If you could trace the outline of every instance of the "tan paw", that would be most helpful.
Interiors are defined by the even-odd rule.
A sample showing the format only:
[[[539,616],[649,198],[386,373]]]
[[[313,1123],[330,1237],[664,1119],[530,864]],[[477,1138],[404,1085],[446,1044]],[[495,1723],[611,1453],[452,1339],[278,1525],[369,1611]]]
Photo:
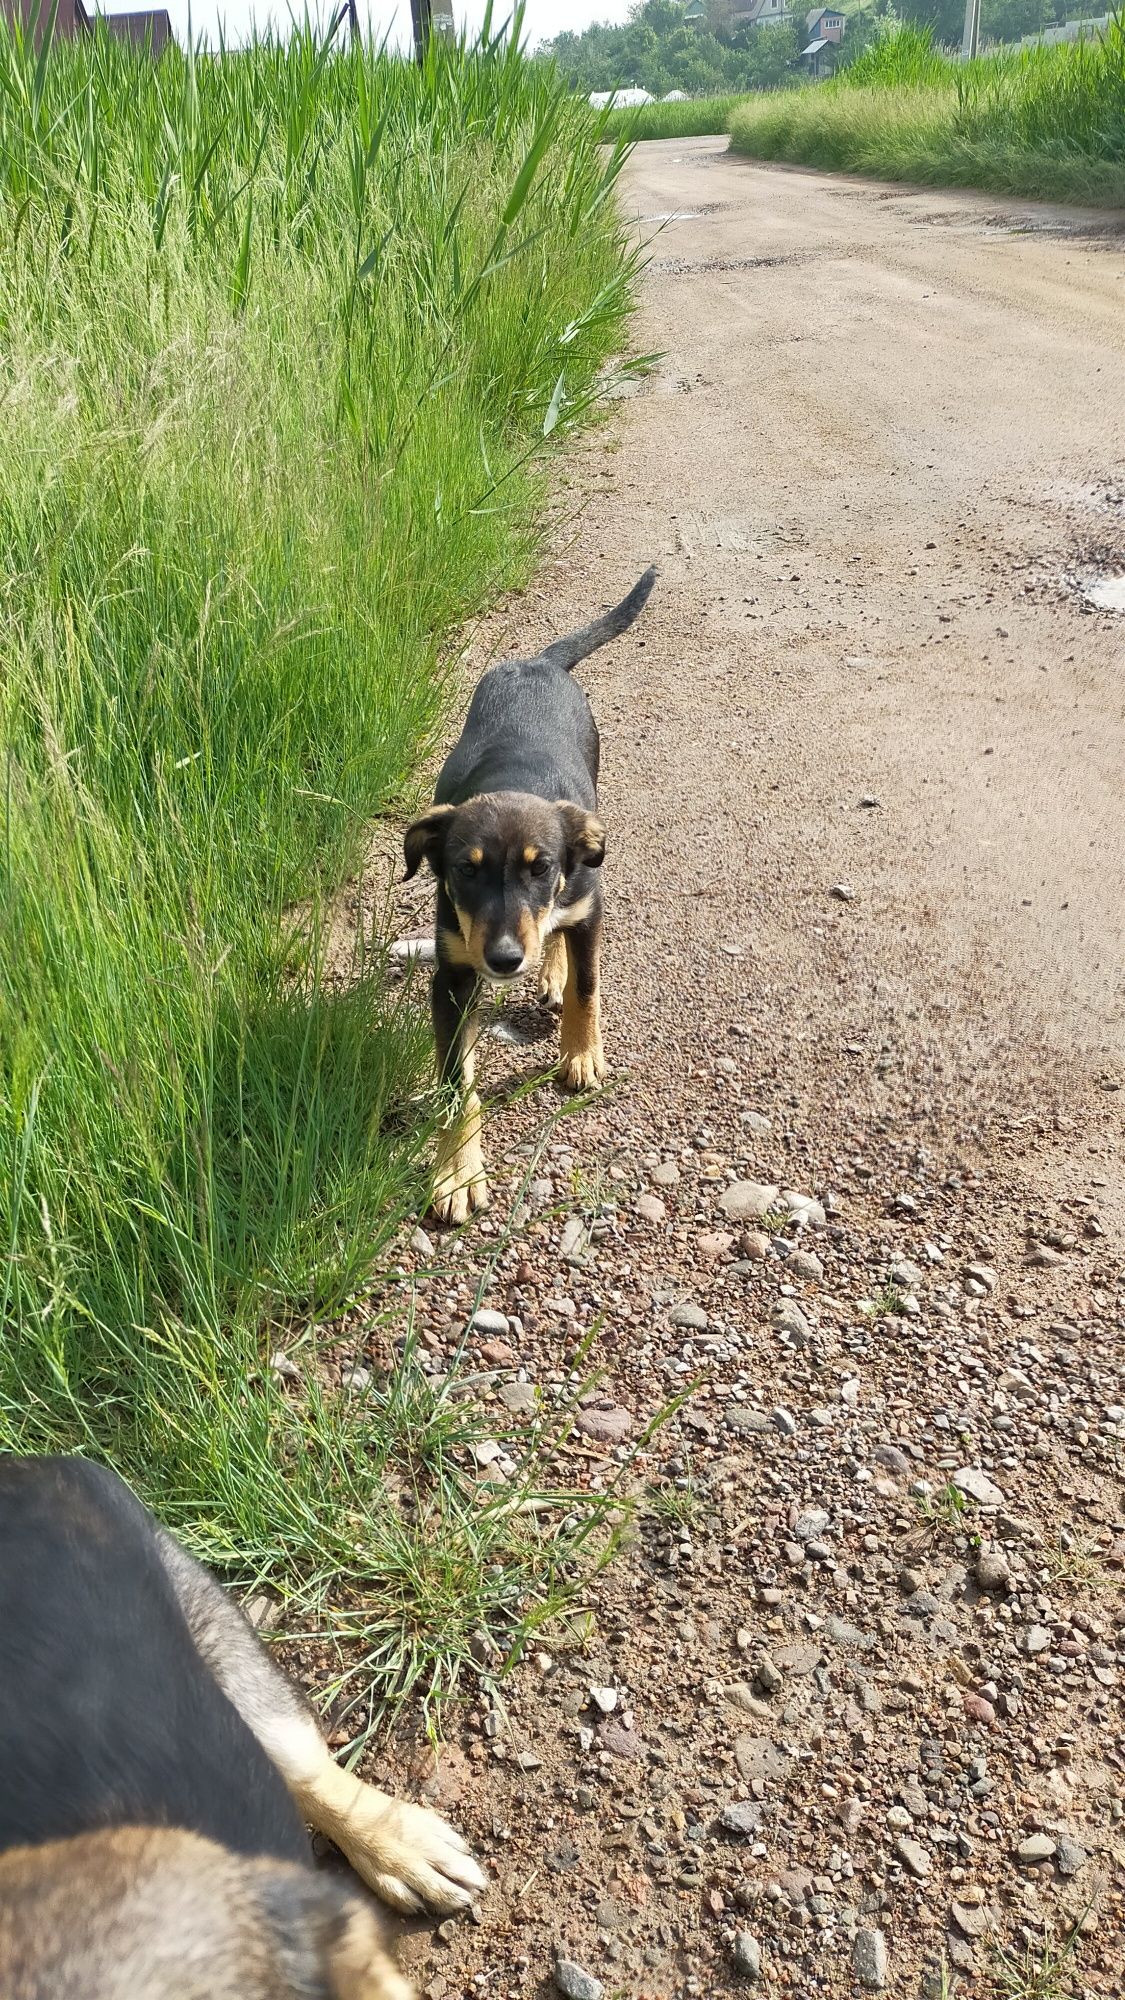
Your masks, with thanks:
[[[564,1053],[559,1067],[558,1078],[563,1087],[574,1092],[584,1092],[596,1089],[606,1073],[606,1064],[601,1048],[595,1048],[571,1054]]]
[[[488,1184],[482,1168],[474,1172],[459,1171],[454,1165],[436,1177],[431,1205],[433,1214],[442,1222],[455,1225],[464,1224],[472,1213],[486,1210],[489,1204]]]
[[[557,932],[547,940],[539,971],[537,997],[539,1006],[546,1011],[557,1013],[562,1011],[568,968],[565,939]]]
[[[351,1817],[345,1850],[352,1866],[373,1891],[390,1907],[411,1915],[427,1909],[445,1915],[468,1908],[487,1887],[486,1878],[458,1832],[430,1809],[380,1798],[377,1805],[373,1800],[369,1835],[359,1814]]]

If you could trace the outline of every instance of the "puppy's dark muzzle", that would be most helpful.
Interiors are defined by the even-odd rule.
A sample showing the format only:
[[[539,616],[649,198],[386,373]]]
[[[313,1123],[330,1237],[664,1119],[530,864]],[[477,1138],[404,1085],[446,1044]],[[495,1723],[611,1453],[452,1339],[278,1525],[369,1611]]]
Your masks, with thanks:
[[[525,967],[525,951],[516,941],[507,939],[498,941],[484,952],[485,965],[489,974],[498,979],[510,979],[519,975]]]

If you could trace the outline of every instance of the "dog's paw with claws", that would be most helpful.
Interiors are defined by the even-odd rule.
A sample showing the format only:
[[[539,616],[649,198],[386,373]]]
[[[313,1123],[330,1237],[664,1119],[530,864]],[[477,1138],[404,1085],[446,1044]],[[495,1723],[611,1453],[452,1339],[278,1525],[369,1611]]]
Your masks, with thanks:
[[[564,995],[567,978],[567,957],[564,937],[556,933],[547,941],[538,977],[537,999],[539,1007],[545,1011],[555,1014],[561,1013],[564,1002]]]
[[[368,1886],[390,1907],[407,1915],[429,1910],[444,1916],[469,1908],[488,1885],[485,1877],[460,1834],[441,1817],[429,1809],[380,1797],[371,1802],[369,1828],[360,1816],[350,1822],[344,1847],[349,1861]]]
[[[563,1055],[557,1076],[563,1088],[576,1093],[591,1091],[597,1088],[606,1075],[606,1064],[600,1048]]]
[[[432,1212],[439,1221],[452,1225],[460,1225],[466,1222],[472,1214],[484,1211],[489,1206],[489,1195],[486,1177],[482,1171],[466,1179],[456,1172],[441,1173],[435,1181],[431,1206]]]

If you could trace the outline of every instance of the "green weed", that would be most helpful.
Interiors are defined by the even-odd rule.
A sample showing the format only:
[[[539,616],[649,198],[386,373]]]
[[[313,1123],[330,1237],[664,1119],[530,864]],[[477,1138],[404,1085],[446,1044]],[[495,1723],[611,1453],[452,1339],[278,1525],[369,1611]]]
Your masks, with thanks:
[[[732,111],[746,101],[746,92],[670,102],[656,101],[650,104],[610,112],[607,121],[607,132],[630,142],[726,133]]]
[[[759,158],[790,161],[918,184],[973,186],[1015,195],[1115,206],[1125,202],[1125,18],[1119,13],[1102,32],[1073,43],[995,51],[965,65],[934,48],[929,31],[908,25],[879,37],[829,83],[752,98],[731,114],[731,148]]]
[[[625,149],[601,147],[597,120],[503,36],[410,65],[363,46],[337,50],[308,29],[231,54],[169,48],[158,62],[101,31],[37,54],[18,29],[0,23],[0,746],[0,1235],[3,1241],[0,1450],[79,1449],[109,1458],[202,1554],[245,1575],[298,1579],[314,1596],[330,1575],[379,1576],[366,1525],[379,1505],[378,1454],[357,1446],[354,1404],[319,1387],[315,1363],[297,1396],[267,1366],[278,1328],[327,1317],[355,1292],[417,1194],[427,1040],[418,1012],[385,991],[379,938],[344,993],[324,976],[318,943],[325,900],[358,859],[371,817],[392,810],[441,720],[451,637],[461,622],[529,572],[549,450],[589,408],[607,355],[619,351],[633,273],[612,200]]]

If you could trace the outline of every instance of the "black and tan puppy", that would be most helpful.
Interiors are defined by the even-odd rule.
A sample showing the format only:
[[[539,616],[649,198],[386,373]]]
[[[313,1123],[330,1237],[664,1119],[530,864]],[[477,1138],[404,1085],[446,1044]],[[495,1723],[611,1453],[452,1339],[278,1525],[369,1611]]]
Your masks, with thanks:
[[[6,2000],[410,2000],[411,1989],[393,1967],[369,1902],[313,1868],[304,1821],[329,1835],[367,1884],[396,1909],[449,1911],[469,1905],[484,1879],[458,1835],[433,1813],[383,1796],[337,1765],[310,1713],[219,1585],[172,1540],[113,1473],[79,1458],[0,1458],[0,1995]]]
[[[589,701],[570,673],[578,662],[628,629],[648,599],[657,571],[650,567],[619,606],[528,660],[503,661],[485,674],[474,692],[462,733],[440,772],[432,810],[409,826],[404,839],[407,880],[427,861],[438,882],[432,1008],[443,1107],[432,1205],[441,1218],[457,1223],[488,1203],[475,1081],[476,1010],[482,981],[504,986],[537,971],[541,1004],[562,1009],[559,1080],[570,1090],[591,1090],[605,1074],[600,1021],[599,970],[605,830],[596,813],[600,742]]]

